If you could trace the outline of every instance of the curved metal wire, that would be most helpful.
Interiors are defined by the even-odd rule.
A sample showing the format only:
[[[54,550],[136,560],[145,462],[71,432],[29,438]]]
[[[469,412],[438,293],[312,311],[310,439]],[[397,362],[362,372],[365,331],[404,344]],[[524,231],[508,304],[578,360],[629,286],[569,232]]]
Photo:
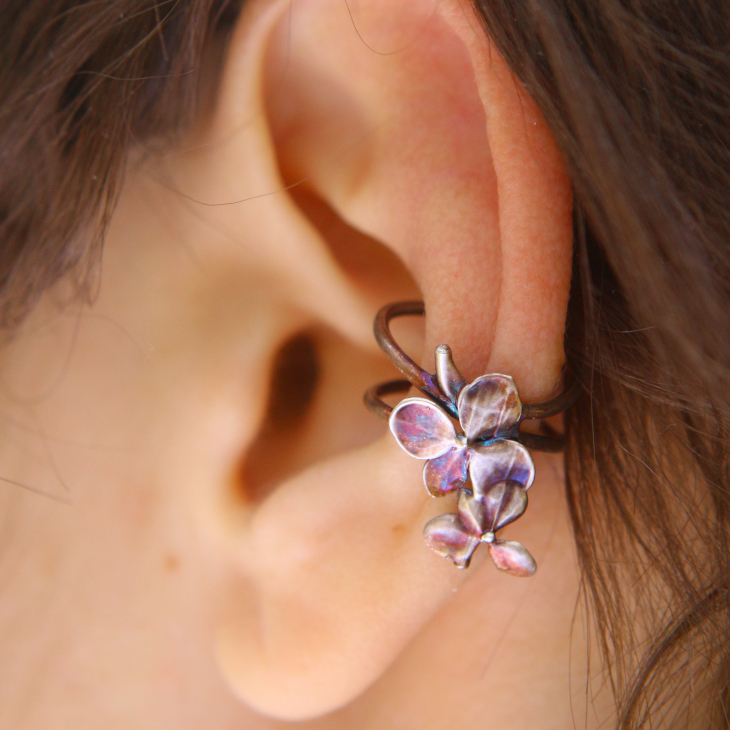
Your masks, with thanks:
[[[367,408],[373,413],[384,420],[388,420],[393,408],[382,400],[383,396],[399,393],[406,393],[413,385],[407,380],[394,380],[372,386],[364,393],[364,402]]]
[[[439,386],[435,375],[430,374],[409,357],[396,343],[389,328],[390,321],[396,317],[414,315],[425,315],[425,306],[423,301],[408,301],[392,303],[381,308],[376,316],[374,323],[374,335],[378,344],[398,370],[405,376],[408,381],[441,406],[454,417],[458,417],[456,411],[449,399],[445,397]]]
[[[406,392],[411,386],[415,386],[454,417],[458,419],[458,414],[450,399],[444,396],[436,377],[422,368],[399,347],[389,329],[389,322],[396,317],[425,315],[425,306],[423,301],[408,301],[388,304],[380,309],[374,321],[374,335],[378,344],[398,370],[405,376],[406,380],[395,380],[373,386],[364,394],[364,403],[378,418],[389,419],[392,408],[382,400],[382,396]],[[581,386],[573,379],[562,393],[553,399],[540,403],[523,403],[521,420],[542,420],[563,412],[575,402],[580,394]],[[550,452],[562,452],[564,445],[563,437],[543,422],[540,426],[542,433],[519,431],[518,438],[528,448]]]

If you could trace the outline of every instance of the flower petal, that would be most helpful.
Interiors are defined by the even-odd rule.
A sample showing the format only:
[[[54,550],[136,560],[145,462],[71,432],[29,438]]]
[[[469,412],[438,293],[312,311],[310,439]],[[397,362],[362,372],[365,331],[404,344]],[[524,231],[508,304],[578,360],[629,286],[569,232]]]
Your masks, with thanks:
[[[457,508],[460,520],[465,529],[476,537],[479,538],[490,529],[491,524],[488,519],[486,506],[484,502],[466,490],[460,491]]]
[[[389,421],[390,429],[401,447],[410,455],[420,459],[434,459],[444,454],[457,445],[455,428],[449,416],[440,408],[429,400],[418,398],[410,398],[402,401],[393,409]]]
[[[498,374],[480,376],[461,390],[458,400],[459,420],[468,440],[508,437],[519,422],[523,410],[516,385],[511,377]]]
[[[482,495],[494,484],[505,481],[515,481],[519,483],[526,489],[532,484],[535,474],[535,469],[533,461],[527,449],[521,444],[515,441],[503,439],[470,447],[469,464],[469,472],[475,494]]]
[[[491,486],[480,500],[484,505],[486,521],[486,526],[484,531],[488,530],[495,532],[519,518],[525,511],[527,507],[527,494],[522,485],[514,481],[505,481]]]
[[[432,519],[424,527],[424,537],[428,546],[441,556],[450,558],[458,568],[465,568],[469,565],[472,555],[480,543],[479,537],[475,537],[467,532],[460,522],[458,515],[454,514],[445,514]]]
[[[527,577],[532,576],[535,572],[537,567],[534,559],[527,549],[518,542],[512,541],[498,541],[489,545],[490,554],[497,568],[519,577]]]
[[[484,495],[474,495],[465,490],[460,493],[458,503],[458,512],[462,523],[470,533],[480,536],[489,531],[495,532],[520,517],[524,512],[527,506],[527,496],[526,491],[518,482],[501,482],[490,487]]]
[[[455,447],[436,459],[429,460],[424,467],[423,476],[425,485],[432,496],[439,497],[461,488],[466,482],[468,466],[468,453],[465,447]]]

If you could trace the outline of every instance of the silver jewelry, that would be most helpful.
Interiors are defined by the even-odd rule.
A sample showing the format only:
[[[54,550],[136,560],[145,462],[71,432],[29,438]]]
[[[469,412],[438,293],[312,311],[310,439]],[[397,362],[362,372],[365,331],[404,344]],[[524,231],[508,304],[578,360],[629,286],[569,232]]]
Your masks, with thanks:
[[[487,373],[468,384],[454,364],[449,345],[439,345],[435,350],[436,375],[429,374],[409,358],[395,342],[389,329],[389,321],[397,316],[426,314],[423,302],[402,302],[384,306],[375,318],[374,333],[379,345],[408,380],[390,381],[373,387],[366,392],[364,402],[373,413],[389,420],[390,429],[399,445],[412,457],[426,461],[423,476],[426,489],[434,498],[458,491],[457,513],[441,515],[429,521],[423,530],[426,543],[437,553],[452,560],[458,568],[467,568],[478,545],[485,543],[497,568],[518,576],[531,576],[536,570],[535,559],[519,542],[498,539],[496,532],[520,517],[527,507],[527,492],[535,477],[534,463],[527,448],[558,453],[563,447],[563,438],[546,424],[541,424],[542,434],[522,432],[518,427],[523,420],[541,420],[561,412],[574,403],[580,392],[576,381],[556,399],[536,404],[523,404],[512,376]],[[428,397],[405,398],[392,409],[381,399],[384,395],[406,392],[413,384]],[[453,420],[457,420],[463,432],[457,431]]]

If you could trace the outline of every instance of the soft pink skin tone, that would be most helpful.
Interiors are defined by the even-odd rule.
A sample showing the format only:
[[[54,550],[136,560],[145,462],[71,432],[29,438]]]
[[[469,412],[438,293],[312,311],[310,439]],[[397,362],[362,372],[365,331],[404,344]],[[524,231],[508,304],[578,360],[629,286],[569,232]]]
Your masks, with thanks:
[[[571,258],[570,188],[553,140],[536,110],[482,34],[467,5],[454,0],[364,0],[350,4],[363,44],[342,0],[294,0],[290,34],[287,0],[261,0],[248,5],[231,42],[216,106],[179,152],[131,164],[107,242],[99,297],[93,306],[60,308],[64,286],[50,293],[0,354],[1,399],[0,476],[57,495],[66,505],[6,482],[0,493],[0,727],[33,730],[285,728],[334,729],[481,727],[558,729],[598,725],[606,710],[585,707],[583,614],[573,623],[578,577],[558,458],[536,455],[537,476],[518,535],[541,565],[535,578],[515,581],[479,558],[468,572],[458,571],[423,545],[422,525],[444,510],[445,500],[430,500],[421,483],[422,463],[409,459],[359,401],[364,388],[393,374],[369,334],[373,313],[384,302],[424,295],[428,312],[423,352],[447,341],[468,381],[487,371],[513,374],[525,401],[548,398],[559,377]],[[305,428],[257,447],[279,483],[260,505],[246,504],[236,488],[242,457],[255,441],[264,413],[270,359],[289,335],[309,327],[317,328],[324,374]],[[283,183],[301,179],[353,228],[328,225],[312,201],[283,192],[232,206],[208,207],[190,200],[225,203],[281,189]],[[380,240],[393,256],[382,254],[361,233]],[[412,350],[418,339],[403,331],[402,339]]]

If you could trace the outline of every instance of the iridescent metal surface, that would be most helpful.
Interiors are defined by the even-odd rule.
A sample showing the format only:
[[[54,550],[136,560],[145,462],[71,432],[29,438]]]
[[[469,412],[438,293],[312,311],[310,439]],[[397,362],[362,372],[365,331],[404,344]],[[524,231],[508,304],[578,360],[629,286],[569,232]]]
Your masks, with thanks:
[[[508,376],[496,374],[481,376],[463,388],[460,393],[457,407],[460,423],[468,439],[472,441],[496,438],[509,438],[516,430],[522,416],[522,406],[514,380]]]
[[[469,461],[465,446],[456,446],[438,458],[429,461],[424,465],[423,477],[424,483],[430,494],[435,497],[443,496],[464,486],[468,475],[468,465]]]
[[[483,375],[468,383],[459,372],[447,345],[439,345],[435,352],[435,376],[423,370],[397,346],[388,328],[389,321],[396,316],[425,313],[423,302],[403,302],[384,307],[377,315],[374,329],[378,343],[408,380],[394,381],[373,387],[365,395],[365,404],[378,416],[389,419],[390,429],[402,449],[412,457],[426,461],[423,472],[424,485],[434,498],[458,491],[457,513],[441,515],[429,521],[423,530],[426,543],[438,554],[448,558],[459,568],[467,568],[479,544],[485,543],[496,567],[515,576],[526,577],[535,573],[536,562],[527,549],[518,542],[501,540],[496,533],[520,517],[528,507],[527,491],[534,481],[535,467],[527,447],[553,451],[562,450],[562,437],[549,427],[544,427],[542,434],[522,432],[518,428],[523,419],[546,418],[572,405],[580,391],[574,382],[567,391],[551,401],[539,404],[522,404],[515,381],[509,376],[497,373]],[[412,384],[419,388],[428,398],[407,398],[391,409],[380,396],[406,392]]]
[[[496,567],[513,575],[520,577],[528,577],[533,575],[536,571],[537,566],[533,556],[520,543],[513,541],[497,541],[489,546],[490,555]]]
[[[531,574],[528,566],[534,566],[534,561],[525,548],[516,543],[506,547],[493,534],[520,516],[527,507],[527,490],[533,482],[535,473],[532,459],[525,446],[507,437],[515,433],[521,411],[519,394],[512,378],[498,374],[482,377],[451,391],[450,397],[458,400],[457,416],[465,434],[459,435],[448,413],[432,401],[421,398],[406,398],[392,410],[389,421],[390,428],[398,443],[410,456],[427,461],[423,474],[424,482],[431,496],[438,497],[459,490],[457,515],[442,515],[426,524],[424,534],[427,544],[437,553],[452,560],[457,567],[467,567],[475,550],[483,542],[488,543],[490,552],[500,569],[521,576]],[[448,370],[448,384],[458,383],[458,373],[448,353],[439,347],[435,356],[442,357],[441,374]]]
[[[535,472],[534,463],[527,449],[521,444],[515,441],[505,439],[491,441],[474,445],[471,450],[470,467],[469,471],[473,487],[476,493],[483,493],[485,489],[495,483],[510,480],[521,483],[525,489],[529,488],[534,480]]]
[[[466,384],[466,381],[460,373],[453,362],[451,350],[449,346],[444,344],[437,347],[435,352],[436,370],[437,381],[442,391],[449,399],[454,406],[456,406],[459,394]]]
[[[456,430],[449,416],[435,404],[422,398],[410,398],[402,401],[394,408],[389,421],[391,430],[400,446],[410,455],[419,459],[435,459],[458,445]]]
[[[485,495],[475,495],[464,489],[459,495],[458,510],[462,523],[473,532],[477,532],[480,536],[490,532],[494,533],[521,516],[527,508],[527,494],[525,489],[519,484],[515,482],[502,482],[492,487]]]
[[[468,568],[473,554],[480,543],[480,536],[465,529],[457,514],[443,514],[429,521],[424,528],[424,537],[427,545],[439,555],[450,558],[458,568]]]
[[[527,495],[523,487],[515,482],[503,482],[493,488],[486,498],[478,497],[466,490],[459,492],[458,513],[441,515],[429,521],[424,528],[424,537],[427,545],[440,555],[451,559],[458,568],[467,568],[475,551],[482,542],[488,545],[489,553],[498,568],[518,577],[526,577],[535,573],[536,564],[529,551],[517,542],[496,539],[496,532],[523,514],[527,505]]]

